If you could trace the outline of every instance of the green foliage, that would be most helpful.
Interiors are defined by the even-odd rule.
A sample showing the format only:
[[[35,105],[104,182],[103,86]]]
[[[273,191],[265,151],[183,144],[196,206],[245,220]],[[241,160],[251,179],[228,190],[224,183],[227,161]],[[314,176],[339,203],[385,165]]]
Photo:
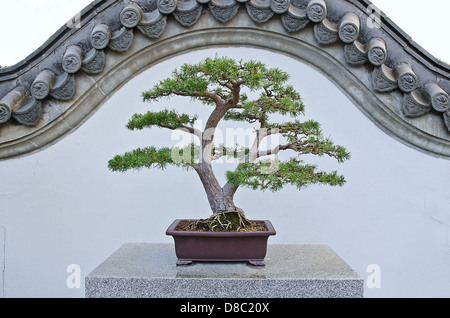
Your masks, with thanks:
[[[271,123],[266,126],[269,128],[274,128],[279,129],[279,132],[285,136],[295,136],[302,135],[309,136],[313,135],[316,136],[320,136],[322,133],[320,125],[318,122],[311,120],[304,122],[296,121],[291,122],[287,122],[282,124],[275,123]]]
[[[182,148],[178,147],[170,148],[166,147],[159,149],[154,147],[140,148],[124,154],[115,156],[108,164],[108,168],[112,171],[117,172],[125,172],[129,170],[138,170],[142,168],[157,168],[163,170],[169,165],[188,169],[196,167],[200,159],[200,149],[199,145],[194,144],[190,144]],[[250,149],[235,147],[233,148],[221,145],[212,147],[212,156],[214,161],[224,156],[231,158],[238,158],[242,161],[248,153]]]
[[[285,108],[289,111],[299,107],[299,105],[292,106],[299,101],[299,96],[291,86],[282,85],[288,81],[289,75],[277,68],[268,69],[263,63],[257,61],[239,62],[227,57],[216,57],[214,59],[208,58],[201,62],[195,65],[187,64],[182,65],[179,69],[173,71],[172,76],[161,81],[151,89],[142,93],[143,101],[157,100],[174,95],[188,96],[206,103],[214,103],[215,101],[212,95],[216,95],[223,100],[233,97],[235,90],[245,86],[252,92],[263,88],[269,95],[261,99],[258,104],[267,111],[270,110],[275,111],[272,106],[278,106],[281,110]],[[295,109],[296,114],[299,111]]]
[[[241,100],[241,105],[238,110],[233,109],[228,111],[224,117],[225,120],[229,120],[244,121],[252,123],[257,121],[266,123],[269,114],[278,113],[284,115],[289,115],[293,117],[296,117],[304,114],[304,106],[299,94],[295,91],[293,87],[289,85],[285,86],[281,86],[280,83],[266,83],[260,96],[257,100],[252,101],[248,101],[245,94]]]
[[[191,161],[175,160],[183,157],[183,151],[186,149],[172,148],[165,148],[157,149],[154,147],[148,147],[142,149],[140,148],[124,154],[115,156],[112,160],[109,161],[108,166],[111,171],[118,172],[124,172],[130,170],[138,170],[142,168],[156,168],[164,170],[169,165],[180,167],[189,168],[195,164]],[[178,155],[177,158],[173,158],[174,154]],[[189,158],[194,158],[190,153]]]
[[[135,114],[132,118],[128,123],[126,127],[131,130],[141,130],[144,128],[149,128],[155,126],[162,128],[168,128],[173,130],[186,126],[192,127],[194,123],[198,118],[197,116],[191,117],[186,114],[179,114],[175,111],[164,110],[159,112],[148,112],[145,114]]]
[[[289,161],[283,162],[278,162],[264,161],[252,163],[248,162],[241,164],[236,171],[227,171],[227,181],[234,185],[244,186],[254,190],[269,190],[275,192],[281,190],[285,184],[289,184],[295,186],[299,189],[304,188],[312,184],[325,184],[333,186],[341,186],[345,183],[345,179],[335,171],[330,173],[316,171],[317,167],[314,165],[303,164],[300,160],[292,157]],[[274,170],[271,165],[276,167]]]
[[[320,125],[318,122],[311,120],[304,122],[295,121],[281,124],[272,123],[267,125],[269,129],[277,129],[282,136],[286,137],[288,144],[283,146],[283,150],[292,150],[302,154],[311,154],[319,156],[327,155],[334,158],[341,163],[351,158],[351,155],[343,146],[335,145],[331,139],[323,137]]]
[[[182,65],[179,70],[173,71],[172,76],[161,81],[150,90],[143,92],[142,96],[144,101],[157,100],[163,97],[168,97],[173,95],[188,96],[208,104],[214,102],[207,94],[208,91],[213,91],[219,96],[226,99],[231,94],[228,86],[232,81],[237,79],[237,70],[234,60],[226,58],[217,58],[213,60],[209,58],[195,65],[187,64]],[[216,88],[211,88],[211,85],[216,85]],[[229,90],[226,93],[225,89]]]

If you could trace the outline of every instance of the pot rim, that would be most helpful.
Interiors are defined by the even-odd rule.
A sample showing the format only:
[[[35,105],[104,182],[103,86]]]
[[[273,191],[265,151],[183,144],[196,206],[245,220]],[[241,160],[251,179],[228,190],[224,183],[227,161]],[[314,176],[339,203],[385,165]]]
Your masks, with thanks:
[[[192,219],[176,219],[169,227],[166,232],[166,235],[173,236],[186,236],[209,237],[262,237],[276,235],[276,232],[272,224],[269,220],[251,220],[257,222],[263,222],[268,230],[266,231],[244,232],[211,232],[189,231],[176,231],[175,229],[179,223],[179,222],[184,221],[196,221]]]

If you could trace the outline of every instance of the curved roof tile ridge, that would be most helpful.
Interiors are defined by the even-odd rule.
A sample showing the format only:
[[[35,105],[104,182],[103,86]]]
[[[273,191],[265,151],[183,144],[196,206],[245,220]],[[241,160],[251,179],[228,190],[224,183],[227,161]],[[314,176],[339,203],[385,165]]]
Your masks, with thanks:
[[[44,134],[66,116],[65,112],[79,105],[77,92],[77,81],[82,81],[80,73],[90,75],[103,74],[108,56],[112,54],[124,54],[124,60],[132,57],[127,55],[138,32],[150,40],[148,45],[153,45],[163,38],[169,24],[178,23],[185,34],[200,30],[211,31],[211,26],[197,26],[202,16],[212,16],[215,23],[214,28],[254,30],[260,28],[263,32],[272,27],[273,32],[306,45],[307,40],[299,38],[303,31],[313,33],[315,41],[307,43],[319,53],[326,53],[342,46],[343,53],[342,70],[358,77],[362,74],[358,66],[364,66],[368,69],[366,78],[361,80],[377,101],[381,110],[393,118],[376,118],[365,108],[365,113],[391,134],[420,150],[450,159],[450,65],[437,59],[417,44],[402,30],[368,0],[96,0],[82,10],[75,25],[64,25],[39,48],[22,61],[14,65],[0,69],[0,131],[7,130],[0,139],[0,159],[20,155],[43,148],[71,129],[63,130],[40,144],[33,142],[40,133]],[[414,120],[425,115],[433,116],[432,126],[422,130]],[[56,104],[65,105],[60,113],[45,110],[45,105]],[[414,133],[396,132],[396,124]],[[379,21],[372,21],[375,9]],[[250,20],[241,22],[245,13]],[[433,118],[437,116],[441,117],[440,124]],[[391,105],[399,100],[399,107]],[[26,127],[22,132],[18,125]]]
[[[398,43],[404,46],[406,51],[418,59],[426,62],[432,71],[438,72],[442,75],[450,79],[450,64],[437,58],[416,42],[381,10],[377,12],[378,16],[381,21],[381,28],[398,41]],[[367,10],[369,8],[378,9],[370,0],[346,0],[363,10]]]

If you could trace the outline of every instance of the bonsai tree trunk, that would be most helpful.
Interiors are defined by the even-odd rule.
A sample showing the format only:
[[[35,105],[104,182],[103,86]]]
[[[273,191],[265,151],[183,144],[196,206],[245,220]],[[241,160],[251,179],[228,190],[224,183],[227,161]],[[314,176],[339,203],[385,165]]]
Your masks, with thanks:
[[[191,225],[191,229],[196,229],[212,231],[238,231],[248,227],[250,225],[250,221],[245,216],[243,210],[235,206],[233,198],[237,187],[228,184],[223,188],[221,187],[212,170],[211,164],[203,163],[197,166],[196,170],[201,180],[209,202],[211,209],[213,213],[211,217],[197,221]]]
[[[235,206],[234,201],[234,195],[238,187],[227,183],[224,188],[221,187],[213,171],[211,163],[212,159],[211,155],[215,129],[218,123],[228,109],[224,106],[222,110],[219,104],[209,119],[207,124],[207,128],[203,134],[201,159],[199,164],[194,167],[199,176],[207,196],[213,214],[210,218],[196,221],[192,228],[199,229],[222,231],[238,231],[249,226],[250,222],[245,216],[243,210]]]
[[[202,182],[205,191],[207,195],[208,200],[213,213],[216,213],[232,211],[236,211],[237,209],[233,201],[233,197],[224,193],[213,173],[211,165],[207,164],[202,164],[198,166],[197,171]]]

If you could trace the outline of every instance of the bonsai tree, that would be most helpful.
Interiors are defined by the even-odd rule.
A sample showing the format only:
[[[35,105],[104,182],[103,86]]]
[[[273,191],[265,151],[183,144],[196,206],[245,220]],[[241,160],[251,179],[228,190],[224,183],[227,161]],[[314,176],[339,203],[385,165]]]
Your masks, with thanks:
[[[301,123],[297,118],[304,113],[304,106],[300,96],[293,86],[287,84],[289,77],[287,73],[277,68],[268,68],[262,63],[257,61],[239,62],[228,57],[208,58],[195,65],[185,64],[173,72],[171,77],[162,80],[151,89],[142,93],[143,101],[156,101],[174,96],[184,96],[213,107],[204,129],[198,129],[194,124],[199,117],[166,109],[162,111],[134,115],[125,127],[131,130],[141,130],[145,128],[158,127],[173,130],[181,129],[197,137],[200,143],[193,143],[184,148],[174,147],[166,147],[159,149],[154,147],[140,148],[115,157],[109,161],[109,170],[122,172],[143,168],[156,168],[163,169],[170,165],[194,170],[198,175],[204,187],[213,215],[207,219],[199,220],[192,226],[201,230],[220,231],[241,231],[249,228],[252,224],[245,216],[243,210],[235,205],[234,196],[239,187],[247,187],[251,189],[278,191],[288,184],[301,189],[312,184],[324,184],[332,186],[342,186],[346,180],[335,171],[331,172],[318,171],[314,164],[306,164],[300,159],[303,154],[334,157],[340,163],[350,158],[350,154],[344,147],[334,144],[330,139],[323,136],[318,122],[310,120]],[[214,144],[214,137],[218,124],[222,119],[249,123],[255,127],[256,136],[253,145],[246,148],[218,146]],[[214,175],[212,162],[224,156],[239,158],[236,170],[226,172],[227,183],[222,186]],[[260,145],[266,137],[279,133],[284,142],[271,149],[261,149]],[[271,122],[269,117],[271,113],[284,115],[292,120],[280,123]],[[283,151],[291,151],[292,155],[288,161],[278,161],[272,157]],[[249,94],[258,98],[250,100]]]

